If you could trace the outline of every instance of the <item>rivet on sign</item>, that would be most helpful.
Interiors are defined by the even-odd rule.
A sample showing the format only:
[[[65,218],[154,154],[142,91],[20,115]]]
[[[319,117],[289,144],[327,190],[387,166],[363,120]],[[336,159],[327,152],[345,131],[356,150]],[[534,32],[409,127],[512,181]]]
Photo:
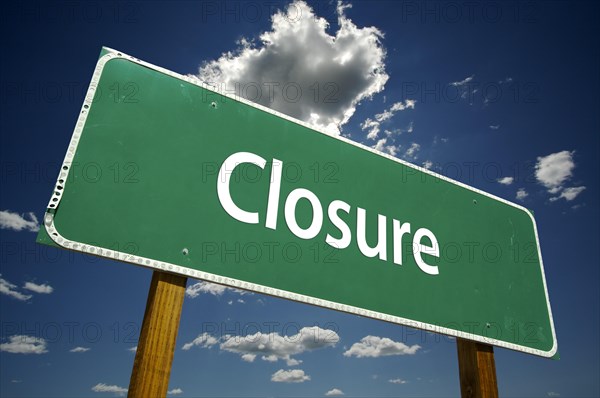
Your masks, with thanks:
[[[213,101],[212,103],[211,101],[211,107],[215,109],[217,108],[217,103]]]
[[[185,248],[182,250],[182,254],[184,255],[188,255],[189,251],[187,248]]]
[[[489,328],[491,327],[491,324],[490,323],[486,323],[486,327]]]
[[[477,204],[477,200],[474,199],[473,202],[473,204]]]

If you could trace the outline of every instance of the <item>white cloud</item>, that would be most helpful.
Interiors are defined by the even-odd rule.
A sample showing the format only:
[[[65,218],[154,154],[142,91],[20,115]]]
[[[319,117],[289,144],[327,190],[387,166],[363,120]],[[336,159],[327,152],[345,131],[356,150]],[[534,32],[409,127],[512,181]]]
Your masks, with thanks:
[[[551,391],[547,393],[547,396],[550,397],[560,397],[560,393],[555,392]]]
[[[300,364],[299,360],[293,358],[291,356],[322,348],[333,347],[339,340],[339,336],[335,331],[315,327],[303,327],[297,334],[290,336],[282,336],[275,332],[267,334],[259,333],[243,336],[226,335],[217,339],[207,333],[203,333],[190,343],[185,343],[182,349],[188,350],[194,346],[199,346],[203,348],[209,348],[220,342],[219,349],[238,354],[244,362],[253,362],[259,356],[263,361],[274,362],[281,360],[286,361],[288,366],[294,366]]]
[[[137,346],[133,346],[135,347],[131,347],[127,349],[127,350],[131,352],[136,353],[137,349]]]
[[[108,385],[104,383],[98,383],[98,384],[92,387],[91,390],[95,392],[105,392],[114,393],[118,395],[126,394],[128,390],[129,389],[114,385]]]
[[[343,356],[350,357],[354,356],[358,358],[369,357],[376,357],[398,355],[414,355],[421,347],[418,345],[408,346],[401,342],[396,342],[388,338],[383,338],[369,335],[361,339],[361,341],[353,344],[350,349],[344,352]]]
[[[516,199],[522,201],[527,197],[529,196],[529,195],[524,188],[519,188],[516,194]]]
[[[407,382],[408,381],[398,378],[397,379],[393,379],[387,380],[390,382],[388,383],[397,384],[406,384]]]
[[[369,118],[368,118],[360,125],[362,130],[368,130],[367,138],[370,139],[376,139],[380,131],[380,123],[376,121]]]
[[[432,168],[433,164],[434,163],[429,160],[425,160],[427,161],[423,162],[423,167],[426,169],[430,170]]]
[[[375,140],[379,135],[381,123],[392,118],[396,112],[415,108],[416,100],[407,99],[403,102],[401,101],[394,104],[388,109],[381,113],[375,115],[375,121],[368,117],[360,126],[363,131],[368,130],[367,139],[371,139]],[[414,125],[411,121],[406,130],[402,130],[400,129],[392,131],[388,130],[385,131],[386,135],[391,136],[394,132],[401,133],[404,131],[412,133]]]
[[[40,354],[47,353],[47,343],[45,339],[31,336],[23,335],[15,335],[9,337],[9,342],[0,344],[0,351],[18,354]]]
[[[420,149],[420,144],[412,142],[410,146],[406,151],[405,153],[405,157],[411,159],[416,159],[417,157],[417,153]]]
[[[396,156],[400,148],[400,146],[392,145],[386,145],[387,142],[387,138],[383,138],[379,140],[378,140],[376,144],[372,146],[370,146],[376,150],[389,154],[393,156]]]
[[[174,388],[176,389],[169,390],[167,393],[167,395],[178,395],[183,393],[183,390],[180,388]]]
[[[287,11],[278,11],[272,17],[272,29],[259,35],[260,43],[256,46],[248,40],[241,40],[238,50],[224,54],[217,60],[207,63],[200,68],[199,77],[209,83],[217,83],[243,97],[337,134],[341,125],[345,124],[354,113],[358,103],[382,91],[388,79],[385,69],[385,51],[380,42],[382,34],[376,27],[359,28],[345,16],[344,9],[350,5],[337,4],[339,29],[332,35],[328,33],[329,24],[324,18],[318,17],[304,1],[296,0],[288,6]]]
[[[45,284],[43,284],[39,285],[32,282],[26,282],[24,286],[23,287],[24,289],[32,291],[36,293],[43,294],[48,294],[52,293],[54,289],[49,285]]]
[[[16,290],[17,286],[13,284],[2,278],[0,273],[0,293],[7,295],[21,301],[25,301],[29,300],[33,296],[24,294]]]
[[[514,178],[512,177],[506,176],[508,177],[503,177],[497,180],[500,184],[506,185],[510,185],[514,182]]]
[[[567,201],[571,201],[575,199],[578,195],[586,189],[585,185],[578,187],[574,187],[564,188],[560,195],[558,197],[554,197],[550,198],[550,201],[555,201],[560,199],[563,198]]]
[[[218,343],[218,339],[205,332],[201,334],[197,337],[191,342],[187,343],[182,346],[182,350],[188,350],[195,346],[198,346],[204,348],[210,348]]]
[[[490,125],[489,128],[493,130],[498,130],[500,127],[500,125]]]
[[[22,214],[14,213],[9,210],[0,211],[0,229],[11,229],[17,231],[21,231],[23,230],[33,232],[39,232],[39,222],[37,218],[33,212],[29,212],[26,214]],[[29,220],[24,219],[26,215],[29,218]]]
[[[203,281],[194,284],[187,287],[185,293],[187,297],[191,298],[195,298],[202,294],[210,294],[215,296],[219,296],[223,295],[226,291],[234,292],[243,295],[252,295],[252,293],[245,291],[228,287],[221,285]]]
[[[463,86],[470,82],[474,79],[475,75],[474,74],[460,81],[451,82],[450,85],[457,87]]]
[[[90,350],[90,348],[84,347],[76,347],[68,351],[74,353],[81,353],[86,352]]]
[[[345,395],[343,391],[337,388],[333,388],[333,389],[325,393],[325,396],[341,396]]]
[[[536,169],[535,174],[538,181],[547,188],[549,193],[554,194],[558,193],[563,189],[563,185],[572,175],[575,165],[573,161],[573,156],[574,152],[570,152],[565,150],[560,152],[555,153],[542,157],[538,157],[535,169]]]
[[[275,382],[294,383],[301,383],[305,381],[312,379],[307,374],[306,376],[304,371],[299,369],[287,370],[280,369],[271,376],[271,381]]]

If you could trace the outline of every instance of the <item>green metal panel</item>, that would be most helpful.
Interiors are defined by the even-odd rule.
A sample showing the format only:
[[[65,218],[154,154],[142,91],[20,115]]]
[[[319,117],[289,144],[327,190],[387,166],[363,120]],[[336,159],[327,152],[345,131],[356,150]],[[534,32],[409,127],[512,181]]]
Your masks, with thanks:
[[[50,236],[60,246],[247,289],[550,357],[556,353],[556,341],[534,219],[526,209],[352,142],[311,129],[307,125],[250,103],[214,92],[196,81],[104,48],[46,215],[42,243]],[[287,195],[296,188],[306,188],[318,197],[324,212],[323,226],[313,239],[300,239],[290,231],[283,213]],[[218,171],[227,157],[238,152],[250,152],[267,160],[264,170],[248,163],[234,169],[230,186],[232,199],[242,209],[259,213],[259,224],[241,223],[226,212],[217,195]],[[387,261],[364,256],[357,245],[357,206],[366,210],[366,237],[371,247],[377,242],[377,214],[387,216]],[[419,228],[431,229],[440,244],[439,258],[424,253],[423,260],[438,267],[439,275],[426,274],[416,264],[411,246],[413,233]],[[325,243],[327,233],[339,238],[341,233],[327,216],[327,205],[334,200],[342,200],[351,206],[350,213],[338,212],[353,234],[348,248],[336,249]],[[273,158],[284,162],[276,229],[265,228],[265,221]],[[404,236],[402,265],[394,264],[392,219],[411,223],[411,233]],[[307,200],[299,200],[295,214],[299,227],[308,228],[314,213]]]

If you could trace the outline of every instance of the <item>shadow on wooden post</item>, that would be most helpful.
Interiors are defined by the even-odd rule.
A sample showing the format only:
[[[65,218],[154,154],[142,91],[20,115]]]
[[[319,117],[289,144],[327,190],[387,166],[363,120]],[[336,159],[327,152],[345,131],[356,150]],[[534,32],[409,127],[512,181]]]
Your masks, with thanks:
[[[498,398],[498,391],[493,346],[457,338],[457,345],[461,394],[462,398]]]
[[[154,271],[149,292],[142,326],[129,386],[128,398],[166,397],[169,383],[169,379],[179,325],[187,278],[159,271]]]

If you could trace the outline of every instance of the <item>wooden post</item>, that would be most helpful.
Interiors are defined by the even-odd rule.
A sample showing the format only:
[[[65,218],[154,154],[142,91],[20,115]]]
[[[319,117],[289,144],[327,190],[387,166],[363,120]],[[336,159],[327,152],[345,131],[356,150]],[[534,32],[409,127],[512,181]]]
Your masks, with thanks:
[[[166,397],[168,389],[171,367],[179,325],[187,278],[159,271],[154,271],[150,287],[143,321],[131,376],[128,393],[128,398]]]
[[[462,398],[498,398],[498,391],[493,347],[489,345],[457,338],[457,345],[461,394]]]

